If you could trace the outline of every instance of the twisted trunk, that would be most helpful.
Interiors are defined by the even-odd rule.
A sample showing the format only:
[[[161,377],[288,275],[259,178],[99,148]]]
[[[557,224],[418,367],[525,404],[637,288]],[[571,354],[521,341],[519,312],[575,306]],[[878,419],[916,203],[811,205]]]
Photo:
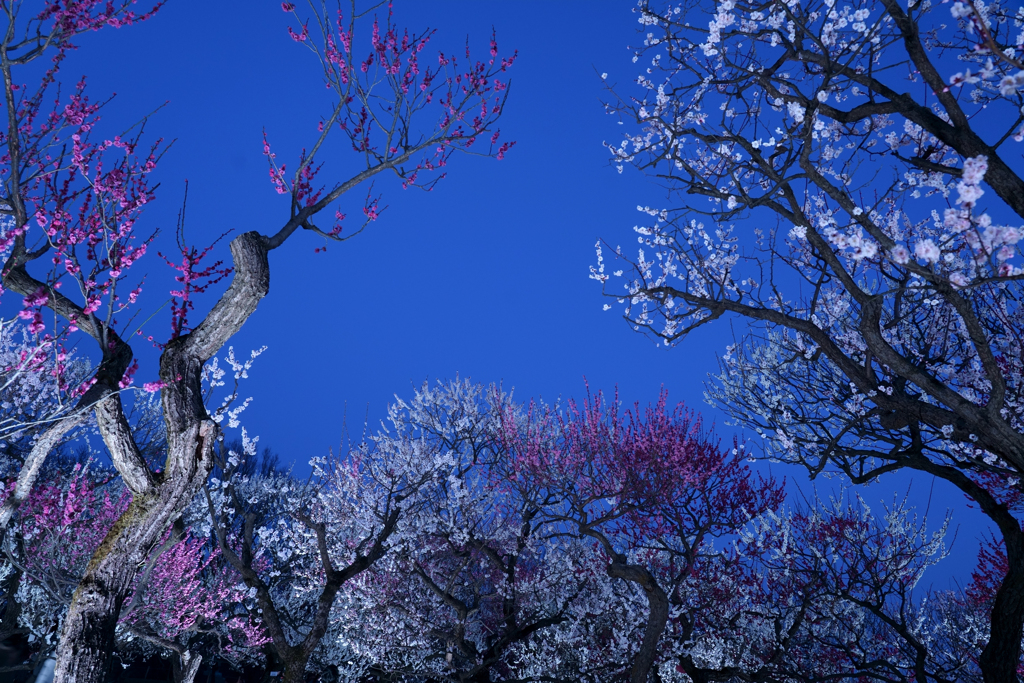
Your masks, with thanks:
[[[144,565],[148,555],[204,482],[212,462],[212,446],[215,434],[213,422],[206,422],[198,438],[196,450],[197,461],[191,477],[169,482],[151,494],[136,497],[115,524],[95,553],[74,595],[62,628],[54,681],[103,682],[114,647],[114,635],[122,604],[134,584],[139,568]]]
[[[213,447],[218,435],[216,424],[210,419],[202,402],[201,368],[242,325],[269,290],[269,268],[265,238],[252,231],[238,237],[230,243],[236,273],[230,287],[195,331],[170,342],[160,359],[160,379],[168,385],[161,392],[169,453],[163,475],[155,475],[148,467],[133,438],[114,384],[98,382],[93,388],[100,396],[95,408],[99,429],[114,463],[134,499],[95,552],[74,595],[62,628],[54,681],[58,683],[103,683],[113,650],[114,633],[122,605],[150,551],[202,487],[213,464]],[[128,346],[114,337],[117,346]]]
[[[656,659],[660,639],[667,625],[669,614],[669,597],[651,572],[643,566],[629,563],[627,557],[616,550],[607,536],[588,523],[578,523],[580,534],[594,539],[599,542],[612,560],[606,570],[609,577],[621,579],[635,584],[642,588],[647,596],[649,607],[649,612],[640,649],[634,659],[629,675],[629,683],[647,683],[650,672]]]

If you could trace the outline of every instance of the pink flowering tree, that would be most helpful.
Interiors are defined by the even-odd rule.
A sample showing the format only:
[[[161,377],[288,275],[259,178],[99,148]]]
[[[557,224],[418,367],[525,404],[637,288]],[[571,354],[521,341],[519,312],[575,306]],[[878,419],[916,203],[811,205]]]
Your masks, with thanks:
[[[84,335],[96,341],[100,358],[91,378],[79,387],[78,411],[49,427],[40,444],[55,444],[91,412],[131,501],[89,561],[63,622],[55,676],[57,681],[99,681],[107,669],[120,609],[131,593],[139,568],[207,479],[220,429],[202,402],[201,369],[243,325],[269,290],[269,254],[301,230],[335,242],[355,232],[343,230],[343,210],[336,202],[372,179],[392,174],[404,186],[428,187],[442,178],[454,153],[471,149],[485,155],[503,157],[511,143],[501,141],[496,126],[507,95],[505,72],[514,57],[500,58],[494,39],[483,61],[428,51],[433,32],[411,34],[396,27],[388,10],[385,16],[361,15],[354,3],[339,13],[318,5],[307,19],[290,2],[281,5],[297,21],[290,37],[309,51],[337,100],[312,133],[309,146],[288,163],[265,143],[272,189],[286,198],[280,221],[231,239],[231,262],[214,266],[208,253],[183,245],[181,258],[168,257],[180,272],[171,337],[163,347],[158,378],[144,387],[161,393],[167,459],[159,472],[147,462],[135,439],[121,397],[137,367],[125,326],[141,292],[141,280],[130,269],[148,250],[152,233],[138,233],[140,213],[154,197],[150,176],[164,151],[160,141],[146,143],[142,124],[121,135],[103,136],[99,118],[101,103],[88,96],[85,80],[58,92],[59,67],[78,33],[125,26],[151,17],[160,4],[135,13],[132,1],[44,1],[34,16],[22,3],[4,3],[0,10],[8,22],[0,47],[6,122],[2,143],[2,208],[12,219],[2,238],[10,253],[2,269],[2,287],[22,297],[21,314],[37,333],[56,341]],[[325,181],[325,144],[331,136],[347,139],[360,165],[353,175]],[[230,267],[230,284],[202,320],[188,320],[192,301],[212,278],[225,277]],[[27,64],[46,56],[50,67],[31,89],[19,80]],[[366,223],[378,217],[381,207],[372,194],[359,203]],[[19,481],[19,501],[32,484],[32,476]]]
[[[59,436],[50,431],[53,424],[67,418],[75,420],[77,398],[75,388],[88,378],[91,369],[88,362],[65,351],[53,352],[54,344],[30,332],[28,323],[16,321],[0,321],[0,478],[11,487],[4,493],[0,510],[0,540],[12,516],[31,491],[31,484],[43,466],[46,454],[60,443],[74,436],[75,430],[59,430]]]
[[[170,657],[175,683],[192,683],[202,662],[221,658],[234,666],[262,658],[260,648],[267,640],[258,624],[244,607],[247,591],[237,574],[222,559],[210,540],[193,537],[193,530],[177,525],[155,551],[140,575],[131,595],[126,601],[119,624],[119,647],[132,651],[130,644],[132,640],[150,645],[161,655]],[[138,648],[138,652],[147,653],[150,648]]]
[[[52,657],[57,645],[60,624],[90,557],[128,504],[127,496],[112,481],[112,474],[76,464],[67,477],[44,477],[21,507],[19,518],[4,539],[4,563],[15,579],[8,589],[5,616],[10,612],[9,635],[19,633],[28,637],[33,653],[28,666],[33,667],[47,657]]]
[[[728,554],[714,546],[713,539],[734,535],[759,516],[777,507],[783,498],[777,483],[754,476],[743,462],[743,449],[724,450],[703,427],[701,421],[681,405],[669,409],[664,392],[657,404],[641,411],[638,405],[625,412],[599,394],[579,404],[570,402],[563,413],[536,406],[519,419],[510,411],[504,418],[503,441],[513,452],[513,465],[507,475],[529,498],[543,519],[559,524],[576,537],[590,541],[606,563],[608,576],[637,586],[646,596],[647,614],[638,645],[627,668],[630,681],[645,683],[657,660],[671,613],[683,608],[691,592],[687,584],[708,563],[730,562]]]
[[[9,609],[16,604],[12,633],[26,633],[34,645],[32,663],[53,656],[61,623],[91,556],[129,504],[129,497],[110,472],[93,471],[76,463],[70,477],[62,478],[59,470],[51,467],[23,506],[5,548],[7,563],[19,578],[7,596]],[[125,603],[118,626],[117,649],[132,652],[131,641],[136,638],[156,646],[158,653],[172,655],[177,682],[191,682],[203,658],[197,647],[205,647],[227,660],[240,660],[265,641],[245,611],[238,612],[235,606],[243,602],[244,591],[239,586],[239,581],[209,549],[208,542],[194,538],[180,520],[148,558]]]
[[[665,207],[640,207],[645,223],[637,228],[640,252],[601,243],[593,275],[632,324],[673,346],[690,331],[723,316],[745,319],[750,332],[726,351],[712,397],[740,424],[763,436],[772,457],[804,465],[812,473],[841,472],[856,484],[872,481],[885,472],[906,468],[944,479],[963,491],[998,528],[1009,562],[991,612],[992,625],[979,662],[986,681],[1016,681],[1024,622],[1024,541],[1020,516],[1006,504],[1010,491],[1019,491],[1024,468],[1019,240],[1023,237],[1024,182],[1016,150],[1021,140],[1019,30],[1011,9],[969,1],[949,5],[881,0],[860,3],[712,0],[679,4],[642,0],[636,10],[643,31],[634,56],[644,66],[635,87],[612,88],[608,108],[633,126],[621,142],[608,148],[616,165],[632,164],[672,188]]]

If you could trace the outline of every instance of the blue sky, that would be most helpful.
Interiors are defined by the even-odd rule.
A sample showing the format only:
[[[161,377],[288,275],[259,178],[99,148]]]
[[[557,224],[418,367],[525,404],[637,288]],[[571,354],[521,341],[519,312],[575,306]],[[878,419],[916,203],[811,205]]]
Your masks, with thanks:
[[[500,128],[518,144],[503,161],[467,156],[454,158],[448,177],[431,193],[402,189],[388,179],[375,185],[389,208],[362,235],[315,255],[322,239],[302,233],[271,255],[271,293],[233,342],[240,353],[266,344],[243,393],[255,397],[243,420],[265,445],[303,461],[337,443],[346,404],[350,427],[358,428],[367,413],[375,423],[395,393],[407,397],[422,380],[463,376],[483,383],[502,382],[523,398],[540,395],[549,400],[583,393],[585,375],[593,388],[612,390],[617,384],[625,400],[652,401],[663,384],[675,397],[699,408],[703,382],[728,334],[726,327],[691,340],[682,351],[669,351],[638,335],[614,311],[604,312],[599,285],[587,278],[598,236],[632,243],[638,203],[654,201],[662,194],[634,173],[620,174],[608,163],[602,140],[617,141],[622,127],[602,112],[602,71],[629,79],[634,20],[628,3],[559,2],[555,3],[485,3],[405,2],[395,7],[398,25],[439,28],[432,46],[447,51],[460,51],[467,36],[481,55],[494,25],[502,53],[518,48],[520,57],[511,71],[511,98]],[[186,236],[204,245],[228,229],[272,232],[287,219],[288,203],[270,184],[261,140],[264,127],[280,162],[292,161],[315,140],[316,124],[329,105],[313,59],[287,37],[286,28],[292,21],[275,3],[172,1],[152,20],[132,28],[89,35],[64,71],[66,80],[87,72],[93,97],[118,92],[103,118],[108,125],[130,123],[167,100],[168,104],[149,121],[148,132],[176,140],[158,168],[158,199],[146,211],[144,223],[163,232],[156,245],[169,245],[186,178],[189,182]],[[147,312],[162,303],[171,272],[154,253],[136,267],[150,276],[143,307]],[[326,156],[322,177],[342,178],[357,162],[340,147]],[[165,308],[145,330],[165,338],[168,316]],[[341,206],[358,215],[365,188]],[[153,362],[140,369],[139,380],[153,379]]]
[[[289,461],[304,463],[339,443],[346,414],[349,431],[359,432],[366,418],[375,427],[395,393],[406,398],[420,382],[459,376],[512,388],[519,399],[582,396],[585,376],[592,389],[615,390],[626,402],[655,400],[661,387],[718,423],[721,436],[732,439],[719,414],[703,403],[703,385],[733,333],[727,321],[703,329],[672,350],[634,333],[614,310],[605,313],[599,285],[587,278],[598,237],[628,246],[635,238],[631,228],[643,219],[637,204],[661,205],[663,192],[635,172],[617,173],[601,143],[618,142],[623,128],[602,110],[603,74],[626,87],[635,74],[628,45],[638,40],[630,1],[480,2],[396,1],[396,24],[414,29],[437,27],[434,50],[459,51],[466,41],[482,56],[493,25],[501,53],[518,50],[502,132],[518,143],[504,161],[468,156],[454,159],[448,176],[432,193],[401,189],[389,180],[376,185],[389,209],[364,234],[315,255],[323,240],[302,233],[271,255],[271,293],[232,343],[239,354],[266,345],[241,393],[255,399],[241,419],[249,431]],[[159,197],[145,212],[144,225],[163,231],[156,248],[170,246],[186,177],[190,181],[186,236],[204,246],[226,230],[273,232],[287,219],[288,202],[271,187],[261,146],[264,128],[280,161],[291,162],[315,140],[317,122],[329,106],[314,60],[287,37],[289,18],[276,2],[172,0],[153,20],[128,29],[87,35],[62,72],[65,82],[87,73],[93,98],[119,93],[103,116],[113,130],[168,102],[149,122],[150,135],[177,139],[158,167]],[[147,316],[164,302],[172,273],[154,253],[133,268],[150,274],[141,307]],[[322,177],[342,179],[358,168],[340,146],[325,159]],[[963,511],[959,494],[937,487],[931,510],[959,506],[957,521],[970,523],[978,517]],[[156,351],[135,344],[143,363],[138,382],[156,378]],[[866,492],[872,505],[907,487],[905,477]],[[147,334],[166,339],[170,316],[165,306],[146,327]],[[344,206],[357,214],[365,189]],[[783,472],[808,491],[802,471]],[[930,483],[918,478],[918,497],[925,501]]]

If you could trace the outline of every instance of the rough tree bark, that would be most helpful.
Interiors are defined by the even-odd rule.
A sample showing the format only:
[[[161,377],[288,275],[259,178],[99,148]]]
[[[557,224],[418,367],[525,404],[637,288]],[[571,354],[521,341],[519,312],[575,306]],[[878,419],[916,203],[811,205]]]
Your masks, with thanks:
[[[98,321],[80,328],[107,342],[103,360],[95,376],[96,382],[82,399],[95,404],[96,419],[104,442],[134,499],[96,551],[75,594],[63,625],[55,673],[56,683],[102,681],[113,649],[114,633],[120,609],[140,565],[205,482],[213,463],[213,447],[219,432],[202,404],[201,368],[242,325],[269,290],[268,239],[253,231],[233,239],[231,249],[235,270],[234,279],[225,294],[193,332],[170,341],[160,360],[160,378],[167,384],[161,393],[169,451],[163,474],[152,473],[135,442],[116,389],[133,355],[129,346]],[[27,295],[42,286],[23,269],[9,264],[4,273],[16,273],[18,277],[4,276],[5,287]],[[83,320],[90,318],[67,299],[56,301],[58,307],[74,307],[61,313]],[[11,259],[20,256],[17,247]]]

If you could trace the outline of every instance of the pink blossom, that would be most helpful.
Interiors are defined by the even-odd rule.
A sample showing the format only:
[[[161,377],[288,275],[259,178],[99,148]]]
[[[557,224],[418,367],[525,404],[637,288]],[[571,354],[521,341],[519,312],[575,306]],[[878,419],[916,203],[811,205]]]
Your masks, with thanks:
[[[983,179],[988,167],[988,162],[987,157],[983,155],[978,156],[965,159],[963,166],[963,181],[975,185],[979,184]]]
[[[930,239],[924,239],[916,243],[915,248],[915,254],[917,258],[925,261],[930,264],[936,263],[941,256],[941,252],[938,246]]]

